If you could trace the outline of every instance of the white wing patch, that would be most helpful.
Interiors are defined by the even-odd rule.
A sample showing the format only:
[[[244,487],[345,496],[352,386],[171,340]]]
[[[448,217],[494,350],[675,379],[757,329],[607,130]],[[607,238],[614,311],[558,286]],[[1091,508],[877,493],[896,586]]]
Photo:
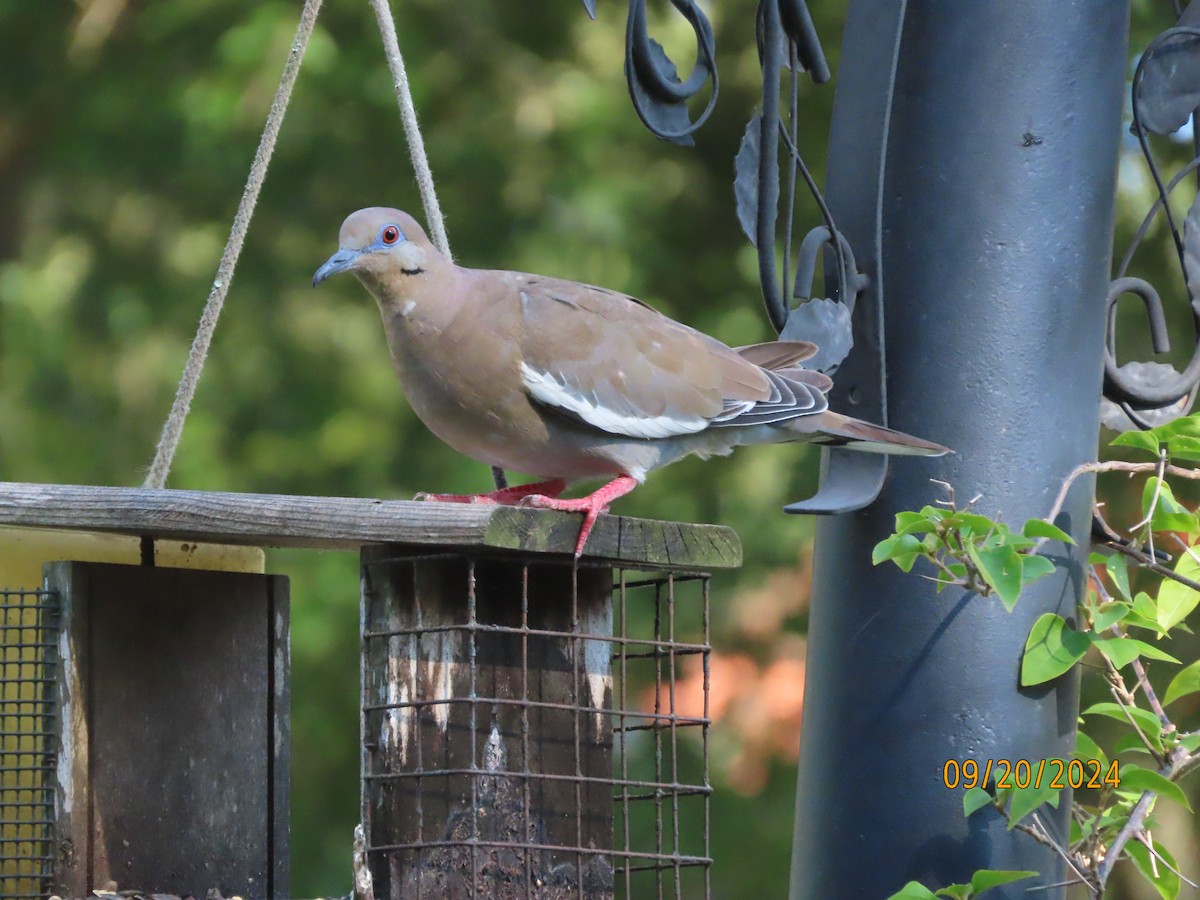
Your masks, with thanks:
[[[599,403],[594,393],[584,394],[572,389],[550,373],[537,371],[522,361],[521,374],[523,383],[532,396],[540,402],[568,413],[588,424],[605,432],[639,438],[666,438],[703,431],[710,422],[702,416],[676,416],[670,415],[642,416],[613,409]]]

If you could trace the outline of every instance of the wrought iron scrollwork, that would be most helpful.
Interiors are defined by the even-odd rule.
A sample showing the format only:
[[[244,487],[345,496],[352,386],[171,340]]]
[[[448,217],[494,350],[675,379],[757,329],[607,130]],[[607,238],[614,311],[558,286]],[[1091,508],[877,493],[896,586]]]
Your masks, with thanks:
[[[1198,155],[1165,184],[1149,145],[1148,132],[1165,135],[1174,133],[1190,119],[1195,127],[1200,98],[1200,9],[1194,3],[1181,15],[1180,24],[1159,34],[1148,46],[1135,69],[1132,86],[1132,129],[1159,194],[1139,227],[1116,272],[1107,297],[1108,325],[1105,356],[1104,423],[1117,430],[1152,427],[1186,414],[1194,403],[1200,383],[1200,197],[1193,203],[1181,228],[1167,201],[1172,191],[1185,177],[1200,168],[1200,134],[1193,135]],[[1163,363],[1135,361],[1119,365],[1116,352],[1116,305],[1123,296],[1132,295],[1140,300],[1146,312],[1154,353],[1168,352],[1170,347],[1162,301],[1156,288],[1144,280],[1127,275],[1130,263],[1158,213],[1163,213],[1172,236],[1177,258],[1190,301],[1197,344],[1183,372]]]
[[[763,76],[762,107],[748,125],[735,165],[738,214],[743,230],[758,249],[762,290],[770,322],[782,334],[794,313],[790,301],[798,299],[811,308],[800,318],[816,331],[805,331],[805,337],[829,349],[821,355],[825,367],[835,368],[850,346],[849,314],[864,283],[854,268],[848,242],[840,235],[822,194],[798,150],[798,73],[807,72],[816,84],[826,83],[832,76],[805,0],[760,0],[756,15],[756,35]],[[696,62],[687,80],[681,80],[674,62],[648,32],[646,0],[630,0],[627,19],[625,71],[634,108],[648,129],[661,139],[691,146],[693,133],[710,117],[719,93],[719,78],[715,58],[715,39],[712,25],[694,0],[668,0],[673,8],[689,23],[696,37]],[[812,230],[802,243],[794,280],[791,272],[796,182],[801,177],[821,210],[823,224]],[[834,298],[810,300],[816,249],[828,248],[836,258]],[[780,279],[775,256],[781,190],[779,152],[781,142],[788,152],[783,273]],[[709,98],[694,119],[687,103],[703,92],[710,85]],[[781,111],[782,73],[786,69],[789,79],[786,117]],[[582,0],[587,13],[595,18],[596,0]],[[824,304],[844,304],[836,311]],[[835,360],[833,348],[844,347]],[[799,322],[793,321],[790,331],[797,331]]]
[[[625,71],[633,106],[646,127],[659,138],[686,146],[693,145],[691,134],[705,123],[714,108],[719,92],[719,80],[715,59],[715,40],[711,24],[693,0],[670,0],[672,4],[691,26],[696,38],[696,62],[688,78],[681,82],[674,63],[667,55],[662,46],[649,35],[646,18],[646,0],[630,0],[627,22]],[[687,102],[701,93],[711,81],[711,93],[702,112],[693,120]]]
[[[829,205],[798,150],[800,75],[806,72],[816,84],[828,82],[830,71],[805,0],[760,0],[756,16],[756,35],[763,79],[761,108],[748,123],[734,166],[738,221],[758,253],[761,289],[771,325],[785,338],[801,338],[817,344],[821,352],[807,364],[826,372],[854,370],[845,393],[861,414],[885,422],[881,290],[858,271],[850,240],[838,229]],[[686,80],[680,80],[674,63],[647,31],[646,0],[630,0],[626,36],[626,74],[635,110],[652,133],[665,140],[690,146],[692,133],[706,121],[716,102],[719,86],[712,26],[693,0],[670,0],[671,5],[689,22],[696,36],[696,64]],[[821,487],[816,496],[785,508],[790,512],[819,513],[845,512],[865,506],[877,496],[886,475],[886,457],[826,449]],[[905,4],[901,3],[894,18],[871,39],[869,50],[889,53],[892,65],[869,90],[884,121],[889,111],[896,55]],[[857,137],[848,155],[865,168],[864,183],[872,183],[877,207],[884,132]],[[821,213],[822,224],[810,229],[794,251],[796,194],[801,179]],[[872,213],[851,232],[869,266],[879,259],[879,236]],[[823,255],[828,298],[812,296],[816,266]],[[712,84],[707,105],[693,118],[688,103]],[[858,315],[850,318],[860,294],[869,297]],[[857,335],[863,340],[858,354],[846,361]],[[596,0],[583,0],[586,10],[594,16]],[[784,249],[781,273],[776,248],[781,242]],[[788,156],[780,166],[781,145]],[[786,185],[781,185],[781,167],[786,173]]]

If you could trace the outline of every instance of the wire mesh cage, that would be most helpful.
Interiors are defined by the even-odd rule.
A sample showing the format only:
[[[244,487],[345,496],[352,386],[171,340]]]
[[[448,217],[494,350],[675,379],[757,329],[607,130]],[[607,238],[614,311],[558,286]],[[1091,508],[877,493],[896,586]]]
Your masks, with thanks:
[[[49,897],[55,866],[54,773],[57,761],[56,714],[57,695],[56,676],[59,609],[55,593],[38,590],[0,590],[0,801],[0,899]]]
[[[363,556],[363,785],[365,850],[376,896],[501,898],[708,897],[710,893],[708,738],[709,586],[708,575],[640,574],[606,566],[570,565],[458,555],[412,556],[383,552]]]

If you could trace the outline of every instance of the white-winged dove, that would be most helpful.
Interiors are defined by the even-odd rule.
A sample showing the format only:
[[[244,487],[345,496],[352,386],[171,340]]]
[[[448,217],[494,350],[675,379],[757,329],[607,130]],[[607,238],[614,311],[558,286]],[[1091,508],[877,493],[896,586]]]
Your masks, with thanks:
[[[314,285],[339,272],[352,271],[378,301],[396,374],[415,412],[433,433],[462,454],[487,464],[542,477],[538,482],[477,495],[423,495],[440,501],[517,503],[586,513],[575,551],[578,556],[599,513],[644,480],[649,471],[689,455],[725,455],[738,445],[794,441],[823,443],[877,452],[937,456],[949,451],[940,445],[829,411],[825,396],[832,383],[827,375],[800,366],[817,348],[804,341],[780,341],[733,348],[665,316],[632,297],[603,288],[531,274],[462,268],[440,255],[413,217],[392,208],[367,208],[351,214],[341,227],[339,249],[314,275]],[[586,498],[559,498],[569,481],[603,478],[609,481]]]

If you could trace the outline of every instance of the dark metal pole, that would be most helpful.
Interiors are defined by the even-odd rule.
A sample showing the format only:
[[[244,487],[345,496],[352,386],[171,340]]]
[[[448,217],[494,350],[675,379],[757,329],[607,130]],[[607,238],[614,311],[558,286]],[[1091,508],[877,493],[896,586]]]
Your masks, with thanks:
[[[1034,869],[1045,885],[1065,877],[1053,852],[1012,831],[988,808],[965,820],[960,796],[941,782],[945,761],[1068,757],[1073,747],[1079,683],[1071,675],[1037,690],[1019,689],[1019,662],[1030,624],[1047,609],[1073,616],[1090,527],[1091,484],[1080,481],[1059,521],[1081,544],[1054,574],[1027,591],[1011,615],[997,602],[953,589],[936,595],[930,582],[891,566],[871,567],[871,546],[891,532],[896,511],[918,508],[942,496],[930,477],[951,482],[962,500],[981,493],[980,510],[1019,526],[1029,517],[1046,515],[1061,480],[1078,464],[1095,458],[1117,158],[1127,59],[1128,5],[1120,0],[965,2],[953,0],[853,0],[846,34],[831,144],[873,101],[852,93],[865,68],[890,65],[890,59],[862,52],[861,36],[882,18],[904,14],[879,212],[886,329],[890,425],[954,447],[957,454],[937,461],[897,460],[879,501],[861,512],[824,519],[819,523],[791,885],[792,900],[877,900],[915,878],[934,888],[968,878],[978,868]],[[877,199],[854,186],[861,172],[839,171],[839,157],[831,150],[829,200],[838,221],[871,219]],[[1068,796],[1046,823],[1063,836]],[[1033,880],[995,891],[996,898],[1022,896]]]

